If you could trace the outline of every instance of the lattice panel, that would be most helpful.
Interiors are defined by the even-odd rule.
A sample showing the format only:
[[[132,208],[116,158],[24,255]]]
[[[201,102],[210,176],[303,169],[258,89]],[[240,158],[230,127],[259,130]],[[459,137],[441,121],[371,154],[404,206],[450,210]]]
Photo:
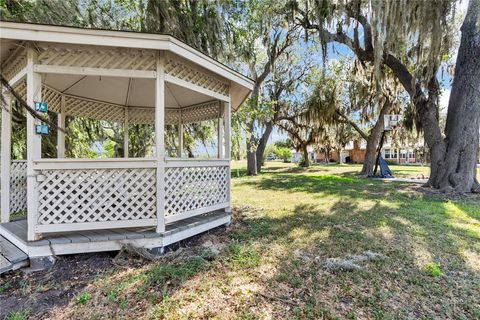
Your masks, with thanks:
[[[177,124],[180,122],[181,118],[181,111],[178,109],[166,109],[165,112],[165,120],[166,124]]]
[[[208,167],[178,167],[165,169],[165,216],[171,216],[218,204],[224,203],[228,201],[228,181],[229,167],[225,166],[210,166]]]
[[[44,65],[52,65],[99,68],[120,69],[137,70],[155,70],[156,64],[156,51],[135,49],[115,48],[114,49],[94,47],[87,47],[79,48],[42,45],[40,53],[38,57],[38,63]]]
[[[10,211],[13,213],[26,210],[27,206],[27,165],[26,161],[12,161],[11,165],[10,182]]]
[[[42,100],[46,102],[47,102],[49,110],[58,113],[61,111],[61,93],[56,90],[44,85],[42,87]]]
[[[191,83],[220,94],[227,96],[229,95],[229,83],[214,75],[200,70],[200,69],[180,60],[177,58],[169,57],[166,63],[165,70],[166,74],[173,76],[180,79]]]
[[[39,195],[38,224],[44,225],[53,224],[63,224],[130,220],[151,219],[156,218],[156,170],[151,168],[139,169],[57,170],[42,170],[45,180],[39,184]]]
[[[166,109],[165,120],[166,124],[178,124],[180,121],[185,124],[210,120],[219,118],[221,116],[220,111],[220,104],[218,101],[215,101],[191,107],[187,107],[182,109]],[[152,108],[129,107],[129,123],[146,124],[154,124],[155,116],[155,109]]]
[[[182,109],[182,123],[186,124],[189,123],[204,121],[209,120],[216,119],[220,117],[220,103],[217,101],[214,101],[206,103],[200,105],[189,107]]]
[[[66,94],[65,99],[66,104],[65,109],[67,115],[91,118],[91,119],[124,122],[124,106],[86,99]],[[165,114],[165,120],[166,124],[178,124],[181,118],[183,124],[205,121],[219,118],[221,115],[220,111],[221,103],[218,101],[209,101],[209,102],[193,106],[180,109],[166,109]],[[129,122],[133,124],[154,124],[155,118],[155,109],[144,107],[129,107]],[[47,102],[49,106],[49,110],[54,112],[59,113],[61,109],[61,93],[56,90],[45,85],[42,85],[42,94],[43,100]],[[26,80],[20,82],[13,88],[26,101]]]
[[[24,79],[16,84],[13,88],[24,100],[26,100],[27,88],[26,83],[26,79]]]
[[[123,122],[125,114],[124,107],[112,104],[95,101],[72,96],[66,95],[65,102],[66,106],[65,107],[67,115],[75,116],[86,117],[93,119],[111,121],[119,122]]]
[[[131,107],[129,107],[129,123],[142,124],[154,124],[155,120],[155,109],[153,108]]]
[[[7,60],[1,67],[3,76],[9,81],[10,80],[27,66],[27,56],[26,51],[24,48],[20,48],[13,53],[13,58]]]

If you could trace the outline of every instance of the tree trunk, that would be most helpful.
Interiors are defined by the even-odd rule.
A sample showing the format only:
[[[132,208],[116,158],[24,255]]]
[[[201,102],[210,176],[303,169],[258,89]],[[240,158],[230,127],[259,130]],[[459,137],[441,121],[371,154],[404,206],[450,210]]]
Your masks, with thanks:
[[[393,104],[387,100],[384,104],[381,110],[375,125],[370,132],[369,137],[365,140],[367,141],[365,157],[360,175],[367,177],[370,177],[374,175],[374,167],[376,162],[376,158],[378,147],[382,133],[384,130],[384,116],[390,113],[391,109],[393,108]]]
[[[253,133],[254,127],[254,126],[253,122],[248,123],[248,125],[250,131],[250,135],[247,139],[246,143],[248,144],[246,145],[247,151],[247,175],[253,176],[258,174],[257,170],[256,159],[256,151],[255,146],[256,148],[255,134]]]
[[[380,135],[377,135],[371,134],[367,140],[367,143],[365,156],[362,168],[360,175],[366,177],[370,177],[374,175],[374,167],[376,162],[376,158],[377,148],[380,138]]]
[[[246,140],[247,162],[247,175],[254,176],[258,174],[257,168],[257,164],[256,153],[257,143],[255,135],[255,124],[254,119],[250,119],[247,123],[247,136]],[[261,81],[259,82],[257,78],[254,86],[251,97],[252,103],[253,104],[252,108],[256,110],[258,107],[258,100]]]
[[[248,151],[247,154],[247,175],[254,176],[258,174],[256,163],[256,152],[254,151],[252,152]]]
[[[257,148],[256,153],[256,157],[257,173],[260,173],[262,168],[263,163],[263,159],[268,140],[273,129],[273,124],[270,120],[266,125],[265,130],[260,139]]]
[[[307,145],[302,145],[301,147],[303,154],[304,162],[303,160],[302,166],[305,167],[309,167],[310,165],[309,153],[308,152]]]
[[[446,192],[455,192],[459,193],[472,192],[480,192],[480,185],[476,178],[479,147],[480,95],[479,85],[480,81],[480,25],[478,21],[480,14],[480,0],[470,0],[466,17],[461,29],[462,35],[456,63],[455,73],[449,103],[443,148],[432,150],[432,170],[430,180],[431,185]]]

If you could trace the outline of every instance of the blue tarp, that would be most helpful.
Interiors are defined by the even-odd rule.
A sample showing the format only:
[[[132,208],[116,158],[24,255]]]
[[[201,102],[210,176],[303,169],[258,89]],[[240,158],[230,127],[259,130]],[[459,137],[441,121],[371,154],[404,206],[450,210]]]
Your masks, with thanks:
[[[387,162],[380,156],[379,159],[380,172],[380,176],[383,178],[393,178],[393,174],[389,167],[388,166]]]

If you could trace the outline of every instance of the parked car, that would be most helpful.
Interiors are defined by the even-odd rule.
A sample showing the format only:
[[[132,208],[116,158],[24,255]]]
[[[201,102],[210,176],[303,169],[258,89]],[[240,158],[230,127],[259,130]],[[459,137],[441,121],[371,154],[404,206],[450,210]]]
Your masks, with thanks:
[[[268,155],[266,159],[269,161],[272,161],[276,159],[274,155]]]

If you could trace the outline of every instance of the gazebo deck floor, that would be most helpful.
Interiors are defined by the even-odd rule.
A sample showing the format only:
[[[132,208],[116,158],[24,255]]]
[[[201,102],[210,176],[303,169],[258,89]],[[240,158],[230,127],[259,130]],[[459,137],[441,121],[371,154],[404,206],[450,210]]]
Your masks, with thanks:
[[[164,233],[156,233],[154,228],[137,228],[81,231],[56,234],[47,234],[40,240],[27,242],[27,220],[23,219],[6,223],[0,224],[0,236],[2,236],[28,255],[29,258],[42,257],[56,255],[120,250],[124,244],[128,244],[149,249],[156,248],[162,248],[193,236],[207,231],[216,227],[228,224],[231,220],[231,214],[221,210],[193,217],[167,225]]]

